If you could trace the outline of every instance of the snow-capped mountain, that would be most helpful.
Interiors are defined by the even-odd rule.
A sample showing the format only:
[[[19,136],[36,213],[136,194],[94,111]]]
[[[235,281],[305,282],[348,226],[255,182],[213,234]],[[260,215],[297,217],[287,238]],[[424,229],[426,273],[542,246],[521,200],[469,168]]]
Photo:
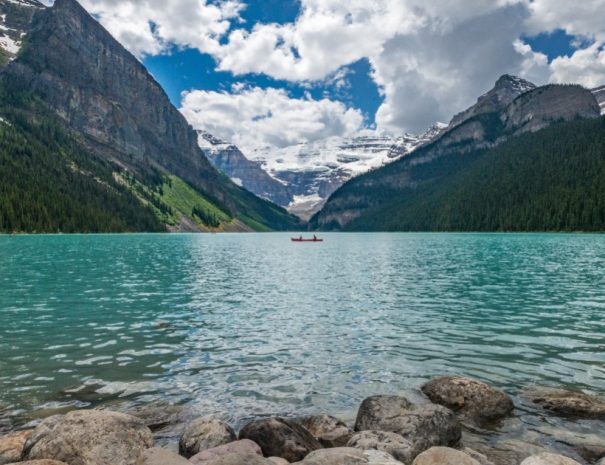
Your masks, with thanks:
[[[0,0],[0,66],[8,62],[13,60],[21,48],[24,39],[29,29],[34,13],[39,10],[45,8],[42,4],[35,0]]]
[[[285,207],[302,218],[307,219],[320,209],[330,195],[352,177],[382,166],[408,154],[437,136],[448,126],[444,124],[437,124],[421,136],[408,134],[398,137],[378,134],[374,131],[366,130],[350,138],[334,137],[319,141],[294,145],[283,148],[268,147],[255,150],[244,155],[236,146],[223,141],[203,131],[199,131],[199,144],[213,164],[236,182],[256,194]]]
[[[261,197],[269,200],[279,205],[286,206],[290,203],[291,199],[287,186],[264,171],[260,164],[245,157],[237,146],[228,143],[204,131],[198,131],[198,144],[208,158],[215,167],[229,176],[234,182]]]
[[[601,86],[592,90],[592,92],[600,106],[602,115],[605,115],[605,86]]]

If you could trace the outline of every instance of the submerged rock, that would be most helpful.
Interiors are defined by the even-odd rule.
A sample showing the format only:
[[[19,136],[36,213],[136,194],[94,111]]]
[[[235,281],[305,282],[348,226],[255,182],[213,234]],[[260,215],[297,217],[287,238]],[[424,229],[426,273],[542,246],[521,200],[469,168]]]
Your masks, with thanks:
[[[581,391],[543,387],[534,387],[524,391],[524,396],[534,403],[553,413],[564,416],[569,416],[581,418],[586,418],[605,419],[605,400],[599,397],[586,394]]]
[[[189,461],[183,457],[165,449],[161,448],[151,448],[143,451],[136,463],[136,465],[190,465]]]
[[[381,431],[364,431],[354,434],[346,446],[351,447],[363,450],[376,450],[383,451],[391,455],[398,460],[405,463],[411,463],[415,456],[419,453],[413,443],[396,433]]]
[[[239,439],[249,439],[257,443],[261,448],[266,457],[271,456],[280,457],[292,462],[296,462],[304,459],[309,453],[322,448],[322,445],[313,436],[308,430],[299,424],[284,418],[275,417],[254,421],[248,424],[240,431]]]
[[[202,417],[188,424],[179,441],[179,448],[180,454],[187,458],[191,457],[204,450],[212,448],[229,443],[236,439],[236,435],[232,428],[224,422],[214,418],[208,417]]]
[[[50,459],[66,462],[70,465],[135,465],[142,451],[153,446],[153,437],[151,432],[142,421],[132,416],[120,413],[94,410],[69,411],[66,415],[51,417],[45,420],[35,429],[25,445],[23,460]]]
[[[492,421],[500,419],[506,416],[513,410],[514,406],[512,399],[506,393],[487,384],[473,379],[457,376],[442,376],[434,379],[422,386],[423,393],[433,402],[444,406],[473,420],[480,421]]]
[[[461,435],[461,427],[453,411],[441,406],[432,404],[422,405],[415,405],[406,398],[397,396],[374,396],[364,400],[359,410],[355,427],[356,431],[363,431],[368,430],[393,432],[402,436],[414,445],[415,450],[419,453],[434,446],[454,446],[459,442]]]
[[[189,461],[195,464],[200,465],[204,464],[208,461],[227,455],[234,454],[239,454],[243,455],[250,454],[254,454],[262,457],[262,450],[256,443],[248,439],[244,439],[226,444],[216,447],[204,450],[190,458]]]
[[[4,436],[0,436],[0,465],[4,465],[10,463],[20,461],[26,441],[31,435],[33,430],[26,430],[28,431],[15,432]]]
[[[354,432],[343,422],[334,417],[326,415],[317,415],[302,418],[298,421],[325,447],[341,447],[346,445]]]
[[[434,447],[417,456],[412,465],[480,465],[480,463],[469,455],[461,451],[455,449],[444,447]]]
[[[537,455],[533,455],[524,460],[520,465],[580,465],[578,462],[570,458],[561,455],[549,453],[542,453]]]

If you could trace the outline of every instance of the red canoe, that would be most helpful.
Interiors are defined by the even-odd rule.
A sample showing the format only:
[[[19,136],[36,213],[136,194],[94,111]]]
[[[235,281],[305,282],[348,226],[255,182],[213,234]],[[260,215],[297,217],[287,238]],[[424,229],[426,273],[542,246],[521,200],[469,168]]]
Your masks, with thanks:
[[[294,242],[323,242],[323,239],[317,238],[315,237],[310,239],[306,239],[301,237],[299,238],[291,238],[291,241]]]

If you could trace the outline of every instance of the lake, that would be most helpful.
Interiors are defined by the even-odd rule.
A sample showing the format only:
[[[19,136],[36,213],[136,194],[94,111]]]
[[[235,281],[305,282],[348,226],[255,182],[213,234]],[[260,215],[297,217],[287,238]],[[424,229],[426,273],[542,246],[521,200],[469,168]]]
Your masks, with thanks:
[[[20,423],[64,409],[109,404],[125,406],[156,402],[184,405],[191,412],[220,414],[234,423],[266,413],[293,414],[328,412],[350,419],[365,396],[381,393],[400,393],[417,387],[432,376],[448,373],[469,375],[495,384],[516,396],[523,387],[533,384],[579,387],[593,393],[605,393],[605,235],[504,234],[326,234],[324,243],[298,244],[290,242],[288,234],[142,235],[0,236],[0,398],[5,422]]]

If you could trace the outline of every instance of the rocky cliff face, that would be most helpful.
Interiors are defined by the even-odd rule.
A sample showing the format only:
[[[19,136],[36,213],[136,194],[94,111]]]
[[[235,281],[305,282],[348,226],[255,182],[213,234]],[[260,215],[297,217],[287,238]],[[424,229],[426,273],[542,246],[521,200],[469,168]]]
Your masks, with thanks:
[[[2,67],[14,59],[21,48],[24,40],[30,30],[32,21],[35,13],[45,8],[42,4],[35,0],[0,0],[0,67]]]
[[[503,75],[496,83],[493,89],[479,98],[477,103],[468,109],[456,115],[452,120],[449,126],[450,129],[455,127],[461,124],[477,115],[502,111],[520,95],[536,88],[536,85],[521,78],[509,75]]]
[[[493,147],[519,134],[536,131],[559,121],[568,121],[580,118],[594,118],[600,115],[599,105],[591,92],[579,86],[549,86],[534,88],[527,82],[503,75],[492,91],[479,99],[479,103],[454,118],[446,131],[429,144],[409,156],[368,175],[358,177],[346,184],[330,198],[320,213],[313,218],[312,223],[318,227],[341,227],[377,207],[381,200],[375,193],[389,191],[394,195],[406,189],[414,189],[423,183],[434,182],[438,176],[443,175],[443,170],[432,170],[431,166],[437,161],[475,150]]]
[[[147,165],[182,178],[204,194],[228,208],[233,214],[256,212],[263,209],[269,217],[254,219],[272,228],[287,227],[296,223],[282,212],[235,185],[215,170],[198,147],[197,135],[177,109],[172,106],[164,91],[137,59],[128,52],[74,0],[57,0],[52,8],[41,9],[35,16],[26,44],[17,58],[3,71],[3,81],[11,90],[35,93],[72,129],[81,134],[90,148],[98,155],[136,173]]]
[[[204,131],[198,131],[198,144],[210,161],[216,168],[230,177],[233,182],[263,198],[285,207],[289,205],[292,199],[287,187],[284,183],[270,176],[261,166],[258,162],[247,159],[237,146],[225,142]]]
[[[605,86],[601,86],[592,90],[592,92],[600,106],[601,112],[601,114],[605,115]]]

